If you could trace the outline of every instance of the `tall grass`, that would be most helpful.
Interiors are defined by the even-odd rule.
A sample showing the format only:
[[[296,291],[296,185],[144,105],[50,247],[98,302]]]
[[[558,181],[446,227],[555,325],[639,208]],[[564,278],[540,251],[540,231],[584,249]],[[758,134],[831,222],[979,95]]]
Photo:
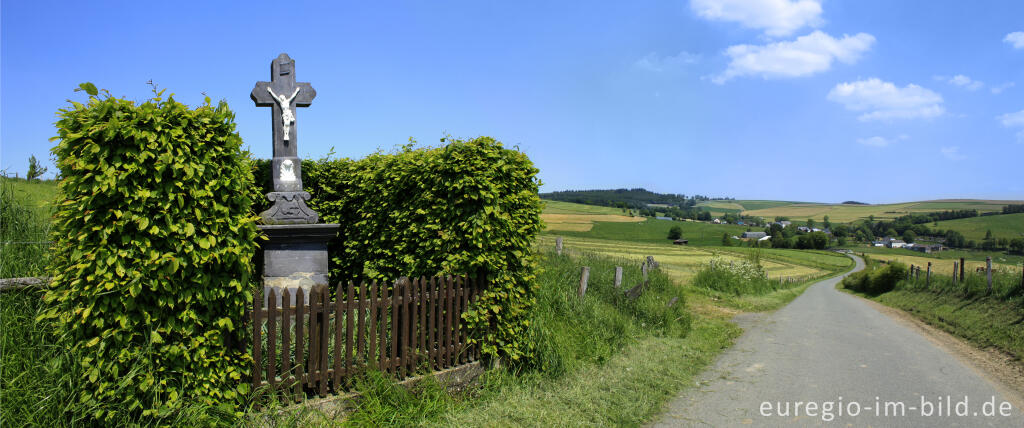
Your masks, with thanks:
[[[954,282],[951,276],[947,276],[932,274],[929,281],[924,272],[909,280],[904,279],[897,284],[896,289],[912,291],[926,291],[938,294],[945,294],[967,299],[973,299],[987,297],[997,300],[1010,302],[1019,300],[1024,302],[1024,287],[1021,274],[999,271],[992,271],[992,289],[988,288],[987,276],[983,273],[966,273],[964,280]]]
[[[560,256],[544,250],[541,255],[541,272],[538,278],[537,303],[531,317],[527,332],[535,346],[537,358],[529,362],[493,368],[485,373],[476,387],[454,393],[446,393],[439,384],[428,382],[410,391],[395,388],[388,379],[373,376],[361,382],[358,388],[363,396],[355,412],[346,419],[347,424],[410,426],[449,423],[465,410],[499,398],[510,391],[539,387],[603,365],[637,342],[652,339],[677,339],[687,336],[691,328],[691,315],[686,311],[681,289],[659,270],[651,270],[643,294],[632,300],[624,292],[642,281],[642,273],[636,260],[620,259],[588,253],[576,253]],[[662,394],[671,382],[649,382],[644,385],[635,385],[638,394]],[[582,266],[590,267],[588,287],[582,300],[577,294]],[[615,266],[624,267],[622,287],[614,287]],[[541,409],[531,408],[523,411],[536,412]],[[560,409],[544,409],[555,413]],[[675,304],[667,305],[675,297]]]
[[[693,287],[716,291],[734,296],[758,296],[800,285],[803,281],[797,282],[786,281],[779,279],[769,279],[760,264],[758,253],[752,253],[749,259],[738,263],[731,262],[727,263],[720,259],[713,260],[699,270],[692,282]]]
[[[27,204],[16,195],[15,186],[20,182],[3,176],[0,180],[0,278],[35,276],[45,275],[48,264],[49,254],[48,236],[50,228],[50,210],[48,205],[34,207]]]

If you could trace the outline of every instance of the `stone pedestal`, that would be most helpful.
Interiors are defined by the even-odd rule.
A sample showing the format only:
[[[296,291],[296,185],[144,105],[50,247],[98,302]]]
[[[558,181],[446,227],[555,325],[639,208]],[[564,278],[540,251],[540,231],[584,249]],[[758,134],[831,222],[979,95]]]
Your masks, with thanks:
[[[270,240],[260,241],[263,252],[263,262],[264,306],[268,307],[269,290],[273,288],[277,296],[276,306],[281,307],[283,289],[290,289],[290,304],[295,305],[295,294],[299,288],[304,289],[304,301],[308,304],[310,288],[319,285],[328,285],[328,258],[327,243],[336,236],[339,228],[339,224],[286,224],[284,225],[262,225],[257,228]]]

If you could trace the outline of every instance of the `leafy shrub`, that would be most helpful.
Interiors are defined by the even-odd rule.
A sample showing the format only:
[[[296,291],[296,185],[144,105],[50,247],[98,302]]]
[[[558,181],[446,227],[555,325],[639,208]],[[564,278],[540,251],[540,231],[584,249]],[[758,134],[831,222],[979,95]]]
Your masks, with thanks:
[[[526,337],[529,313],[535,299],[536,261],[532,248],[535,235],[541,230],[537,170],[525,154],[505,148],[491,137],[481,137],[470,140],[449,140],[443,147],[414,149],[411,142],[392,154],[374,153],[361,160],[339,159],[304,160],[302,167],[304,188],[313,195],[309,206],[319,213],[323,222],[341,224],[339,236],[330,246],[332,280],[369,279],[394,279],[401,276],[429,276],[442,273],[475,275],[484,271],[488,276],[489,286],[480,299],[464,316],[486,356],[507,358],[513,364],[531,356],[534,346]],[[265,161],[258,161],[256,186],[262,189],[247,191],[251,196],[269,192],[269,180],[262,171],[269,170]]]
[[[66,335],[79,355],[84,380],[79,402],[97,409],[93,416],[107,421],[123,418],[125,413],[164,417],[181,408],[187,397],[209,404],[234,400],[247,389],[242,381],[252,360],[239,345],[244,338],[244,310],[252,295],[245,287],[252,273],[251,259],[256,248],[256,230],[249,199],[237,197],[251,186],[252,177],[233,123],[234,115],[223,101],[215,108],[209,101],[194,110],[156,92],[156,96],[140,105],[108,95],[98,96],[93,84],[81,85],[90,95],[87,105],[72,101],[57,123],[60,142],[54,149],[63,178],[53,231],[53,279],[45,299],[49,306],[39,319],[53,322],[57,332]]]
[[[907,275],[907,267],[901,263],[895,262],[882,266],[870,264],[868,268],[864,270],[853,274],[845,278],[842,283],[845,288],[864,293],[876,295],[892,291],[900,281],[905,279]]]

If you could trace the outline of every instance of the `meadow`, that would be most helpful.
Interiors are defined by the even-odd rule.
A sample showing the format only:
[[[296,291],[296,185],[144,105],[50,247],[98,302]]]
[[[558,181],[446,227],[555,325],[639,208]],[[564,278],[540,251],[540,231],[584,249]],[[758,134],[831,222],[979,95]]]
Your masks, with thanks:
[[[984,216],[942,221],[938,221],[938,225],[933,228],[947,230],[954,230],[964,235],[965,239],[981,242],[985,237],[987,231],[991,231],[993,238],[1002,238],[1011,239],[1024,237],[1024,213]]]
[[[56,194],[55,182],[27,182],[22,179],[0,178],[0,278],[38,276],[46,274],[50,225],[51,206]]]

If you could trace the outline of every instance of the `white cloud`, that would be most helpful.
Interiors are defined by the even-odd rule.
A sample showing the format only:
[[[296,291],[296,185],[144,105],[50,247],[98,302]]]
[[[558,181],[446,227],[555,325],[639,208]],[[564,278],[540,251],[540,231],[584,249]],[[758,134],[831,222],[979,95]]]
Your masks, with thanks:
[[[899,119],[930,118],[942,115],[945,111],[942,105],[943,100],[940,95],[930,90],[914,84],[909,84],[903,88],[876,78],[838,84],[829,92],[827,99],[842,104],[850,111],[865,112],[858,117],[860,121]]]
[[[972,79],[967,76],[959,74],[947,80],[948,83],[958,86],[960,86],[972,91],[980,88],[984,85],[983,82],[978,81]]]
[[[966,156],[959,153],[959,147],[954,146],[952,147],[944,147],[940,149],[941,154],[945,157],[950,160],[956,161],[966,159]]]
[[[1015,86],[1015,82],[1008,82],[998,86],[991,87],[990,90],[992,94],[999,94],[1006,90]]]
[[[1013,113],[1009,113],[998,116],[997,119],[1001,122],[1003,126],[1010,128],[1023,128],[1017,132],[1016,136],[1019,143],[1024,143],[1024,110],[1021,111]]]
[[[1010,127],[1018,127],[1016,126],[1024,127],[1024,110],[1013,113],[1009,113],[998,116],[997,119],[1000,120],[1003,126]]]
[[[650,53],[634,62],[634,67],[648,71],[659,72],[680,68],[686,65],[694,64],[700,61],[700,55],[683,51],[678,54],[673,56],[660,56],[654,53]]]
[[[738,22],[745,27],[764,31],[767,36],[780,37],[791,35],[797,30],[806,26],[817,27],[823,22],[820,16],[822,12],[820,0],[691,0],[690,5],[692,10],[702,18],[710,20]]]
[[[765,45],[736,45],[728,48],[725,53],[732,60],[724,72],[712,77],[713,82],[721,84],[737,76],[759,75],[765,78],[789,78],[806,76],[828,70],[835,60],[849,64],[855,63],[863,53],[870,49],[876,38],[863,32],[853,36],[844,35],[842,39],[837,39],[819,30],[810,34],[799,37],[795,40],[772,43]]]
[[[860,138],[856,140],[860,144],[875,147],[885,147],[890,145],[898,141],[905,140],[909,138],[907,135],[901,135],[895,138],[888,138],[877,136],[866,138]]]
[[[1006,35],[1003,41],[1012,45],[1016,49],[1024,49],[1024,32],[1017,31],[1019,32],[1013,32]]]

